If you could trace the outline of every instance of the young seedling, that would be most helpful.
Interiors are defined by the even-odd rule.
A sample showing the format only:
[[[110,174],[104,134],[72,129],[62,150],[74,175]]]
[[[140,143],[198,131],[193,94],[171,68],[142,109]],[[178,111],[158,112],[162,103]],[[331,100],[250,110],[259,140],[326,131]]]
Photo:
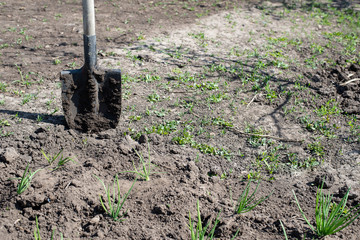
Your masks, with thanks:
[[[22,177],[18,179],[20,179],[20,181],[17,187],[17,192],[19,195],[25,191],[29,186],[31,182],[31,181],[34,176],[38,171],[42,170],[43,169],[39,169],[34,172],[31,172],[29,169],[29,164],[31,163],[28,163]]]
[[[195,221],[192,221],[191,218],[191,214],[189,211],[189,223],[188,228],[189,226],[191,236],[191,240],[195,240],[214,239],[214,235],[217,224],[220,222],[219,217],[220,212],[216,217],[214,225],[210,231],[206,238],[205,237],[207,230],[210,224],[210,220],[204,228],[201,220],[201,216],[199,206],[199,201],[197,201],[197,215],[198,221],[196,225],[195,226]]]
[[[34,239],[37,240],[41,240],[40,227],[39,229],[38,219],[36,215],[36,225],[34,231]],[[53,240],[55,236],[55,229],[53,229],[50,237],[50,240]],[[61,232],[60,235],[60,240],[63,240],[63,236]]]
[[[36,215],[36,225],[34,231],[34,239],[37,240],[41,240],[40,230],[39,228],[38,219]]]
[[[134,173],[146,181],[149,181],[150,179],[150,175],[156,173],[162,173],[160,172],[154,172],[152,171],[154,167],[158,167],[156,165],[151,163],[150,151],[150,147],[148,143],[148,160],[149,161],[145,162],[143,155],[135,150],[135,151],[138,156],[140,160],[140,166],[137,168],[135,165],[134,160],[133,163],[134,171],[124,171],[130,173]],[[138,168],[141,168],[141,170],[138,170]]]
[[[49,155],[51,154],[48,155],[45,153],[43,149],[40,150],[43,155],[46,159],[48,161],[49,165],[52,165],[53,162],[56,161],[56,160],[62,152],[64,150],[60,150],[59,153],[53,156]]]
[[[284,234],[285,240],[288,240],[288,237],[284,226],[281,220],[280,219],[280,223]]]
[[[257,191],[260,181],[258,183],[255,189],[251,195],[249,197],[249,192],[250,188],[251,180],[249,180],[243,192],[239,198],[238,197],[237,203],[235,209],[236,213],[238,213],[239,214],[248,212],[255,208],[255,207],[267,199],[273,193],[271,193],[268,195],[257,200],[255,200],[255,195]]]
[[[316,198],[316,203],[315,216],[316,228],[309,222],[300,206],[298,200],[294,191],[293,192],[294,197],[298,207],[304,219],[314,233],[321,237],[334,234],[340,231],[348,226],[357,219],[360,215],[360,204],[354,207],[349,210],[346,209],[346,203],[349,195],[350,187],[345,195],[338,204],[332,202],[333,195],[326,195],[322,192],[323,184],[318,188]]]
[[[52,170],[57,170],[59,168],[63,166],[67,163],[71,161],[75,163],[76,163],[72,158],[68,157],[64,158],[62,154],[63,149],[59,151],[56,155],[52,156],[49,154],[48,156],[41,148],[41,152],[44,156],[50,165],[58,159],[58,163],[56,168]],[[61,157],[60,155],[61,153]]]
[[[73,159],[69,157],[63,158],[63,156],[62,154],[60,159],[59,159],[57,167],[56,166],[55,170],[63,166],[67,163],[71,161],[74,163],[76,163]]]
[[[104,187],[108,202],[108,208],[106,207],[104,202],[102,199],[101,195],[99,196],[101,204],[106,213],[112,218],[116,221],[120,221],[120,222],[124,221],[123,217],[126,215],[127,211],[123,212],[122,216],[121,214],[120,216],[120,211],[122,210],[123,206],[129,195],[137,179],[135,179],[135,180],[130,188],[126,194],[122,197],[121,196],[120,186],[119,182],[118,177],[116,174],[115,179],[113,186],[112,195],[111,197],[111,190],[110,186],[107,187],[101,179],[95,175],[94,175],[101,183]],[[115,190],[115,186],[117,186],[117,198],[116,195]]]

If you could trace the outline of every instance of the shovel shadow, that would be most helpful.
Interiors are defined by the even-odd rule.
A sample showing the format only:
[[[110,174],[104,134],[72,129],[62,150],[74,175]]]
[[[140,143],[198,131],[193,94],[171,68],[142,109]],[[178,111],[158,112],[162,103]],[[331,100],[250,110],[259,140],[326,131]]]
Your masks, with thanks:
[[[42,117],[41,122],[49,123],[55,125],[65,125],[66,127],[65,117],[62,115],[57,115],[45,114],[35,113],[20,111],[8,110],[4,110],[0,109],[0,114],[3,113],[8,115],[12,115],[14,117],[16,116],[20,118],[27,119],[35,121],[39,121],[39,117]]]

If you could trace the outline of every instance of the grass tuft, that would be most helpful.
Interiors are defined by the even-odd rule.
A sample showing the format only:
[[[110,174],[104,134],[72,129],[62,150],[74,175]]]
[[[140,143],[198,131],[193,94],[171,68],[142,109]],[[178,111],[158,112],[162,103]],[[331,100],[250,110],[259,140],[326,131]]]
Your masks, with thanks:
[[[257,206],[268,198],[269,198],[272,193],[271,193],[267,196],[261,198],[257,200],[255,200],[255,195],[257,191],[260,181],[257,184],[255,189],[251,195],[249,197],[249,193],[251,182],[253,181],[249,180],[244,190],[238,199],[237,202],[235,209],[235,212],[239,214],[248,212],[255,208]]]
[[[133,163],[134,171],[126,171],[124,172],[130,173],[134,173],[146,181],[149,181],[150,179],[150,175],[156,173],[161,173],[159,172],[154,172],[151,170],[155,167],[157,167],[156,165],[151,163],[150,151],[150,147],[148,143],[148,159],[147,163],[144,159],[143,155],[135,150],[135,151],[138,156],[140,160],[140,166],[137,168],[135,165],[134,160]],[[141,170],[138,170],[139,169]]]
[[[195,240],[214,239],[214,235],[216,227],[220,220],[219,219],[220,212],[217,216],[214,225],[211,229],[208,235],[207,232],[207,230],[210,224],[210,220],[205,227],[203,224],[201,220],[201,216],[199,206],[199,201],[197,201],[197,218],[198,220],[196,225],[195,226],[195,221],[192,221],[191,218],[191,214],[189,211],[189,223],[188,228],[189,226],[191,236],[191,240]],[[205,238],[206,234],[208,236]]]
[[[338,204],[333,202],[332,199],[333,195],[325,195],[322,191],[323,184],[322,186],[318,188],[316,198],[316,203],[315,216],[316,228],[312,225],[305,215],[299,204],[298,200],[294,191],[293,192],[297,205],[304,219],[311,229],[314,232],[320,237],[334,234],[340,231],[348,226],[357,219],[360,215],[360,204],[354,207],[349,210],[346,207],[346,205],[350,189],[350,187],[345,195]]]
[[[115,179],[113,186],[112,193],[112,197],[111,194],[111,190],[110,186],[107,187],[101,179],[95,175],[94,175],[101,183],[105,190],[108,202],[108,207],[107,207],[102,199],[101,195],[99,196],[101,204],[106,213],[112,218],[116,221],[120,221],[120,222],[124,221],[123,217],[126,215],[127,211],[123,212],[121,216],[120,213],[121,209],[122,210],[123,206],[129,195],[137,179],[135,179],[135,180],[130,188],[126,194],[122,197],[121,196],[120,186],[119,182],[118,177],[116,174]],[[115,192],[115,187],[117,187],[117,195]]]
[[[29,167],[30,163],[28,163],[22,177],[18,179],[20,179],[20,181],[17,187],[17,192],[19,195],[23,193],[29,186],[34,176],[38,171],[42,170],[43,169],[39,169],[34,172],[31,172],[31,170],[29,170]]]

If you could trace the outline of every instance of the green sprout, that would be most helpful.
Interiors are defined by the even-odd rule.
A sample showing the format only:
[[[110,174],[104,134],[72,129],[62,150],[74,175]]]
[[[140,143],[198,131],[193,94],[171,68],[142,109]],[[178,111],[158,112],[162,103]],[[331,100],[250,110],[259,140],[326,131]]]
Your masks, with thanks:
[[[112,193],[112,197],[111,194],[111,190],[110,186],[107,187],[101,179],[95,175],[94,175],[101,183],[105,190],[105,192],[107,196],[108,204],[108,209],[103,201],[101,195],[99,196],[101,204],[106,213],[112,218],[116,221],[120,221],[120,222],[124,221],[123,217],[126,215],[127,211],[123,212],[122,216],[121,214],[120,216],[120,211],[122,210],[123,206],[129,195],[137,179],[135,179],[135,180],[130,188],[126,194],[122,197],[121,196],[120,186],[117,174],[115,177],[115,181],[113,185]],[[115,186],[117,186],[117,198],[116,195],[115,190]]]
[[[316,198],[316,203],[315,216],[316,228],[309,222],[300,206],[298,200],[294,191],[293,192],[297,205],[304,219],[311,229],[314,232],[320,237],[334,234],[340,231],[348,226],[357,219],[360,215],[360,204],[350,209],[351,210],[346,209],[346,205],[350,189],[350,187],[345,195],[338,204],[332,202],[333,195],[325,195],[322,191],[324,182],[321,187],[318,188]]]
[[[29,167],[30,163],[28,163],[22,177],[17,179],[20,179],[20,181],[17,187],[17,192],[19,195],[25,191],[29,186],[34,176],[38,171],[42,170],[43,169],[39,169],[34,172],[31,172],[31,170],[29,170]]]
[[[199,201],[197,201],[197,215],[198,221],[196,225],[195,226],[195,221],[192,221],[191,218],[191,214],[189,211],[189,224],[188,226],[190,230],[191,236],[191,240],[204,240],[205,238],[206,233],[210,223],[210,220],[205,227],[203,224],[201,220],[201,216],[199,206]],[[206,240],[207,239],[214,239],[214,235],[217,224],[220,222],[219,217],[219,213],[216,218],[214,225],[207,236]]]
[[[255,195],[257,191],[260,181],[258,183],[255,189],[251,195],[249,197],[249,192],[250,188],[251,180],[249,180],[244,190],[238,199],[237,202],[235,209],[235,212],[239,214],[248,212],[255,208],[257,206],[268,198],[271,194],[271,193],[268,195],[257,200],[255,200]]]
[[[140,166],[137,168],[135,165],[134,160],[133,163],[134,171],[126,171],[124,172],[130,173],[134,173],[145,180],[145,181],[149,181],[150,179],[150,175],[156,173],[162,173],[160,172],[154,172],[151,170],[155,167],[157,167],[155,164],[151,163],[150,150],[149,143],[148,145],[148,159],[147,163],[144,159],[143,155],[140,152],[140,154],[135,150],[136,153],[140,159]],[[140,170],[137,169],[140,168]]]
[[[40,230],[37,215],[36,217],[36,225],[34,231],[34,239],[37,240],[41,240]],[[50,237],[50,240],[53,240],[55,235],[55,229],[53,229]],[[63,236],[61,232],[60,235],[60,240],[63,240]]]
[[[41,240],[40,230],[39,228],[38,219],[36,215],[36,226],[34,230],[34,239],[37,240]]]
[[[58,163],[56,168],[52,170],[55,170],[63,166],[67,163],[71,161],[75,163],[76,163],[72,158],[68,157],[64,158],[62,154],[63,149],[59,151],[56,155],[52,156],[49,154],[47,155],[42,149],[40,150],[43,155],[46,159],[48,161],[49,165],[52,165],[58,158]],[[60,155],[61,153],[61,157]]]
[[[288,240],[288,237],[284,226],[281,220],[279,220],[280,222],[280,224],[282,228],[284,234],[285,240]]]

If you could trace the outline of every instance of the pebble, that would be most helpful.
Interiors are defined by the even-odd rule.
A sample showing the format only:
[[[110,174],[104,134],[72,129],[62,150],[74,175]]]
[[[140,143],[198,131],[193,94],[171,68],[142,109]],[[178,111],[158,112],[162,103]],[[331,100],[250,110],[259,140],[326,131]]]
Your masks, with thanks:
[[[98,215],[97,215],[91,219],[90,222],[90,223],[96,225],[94,224],[98,224],[100,220],[100,216]]]
[[[6,162],[6,163],[10,163],[17,159],[19,156],[18,152],[12,147],[7,148],[6,150],[0,151],[0,159]]]

